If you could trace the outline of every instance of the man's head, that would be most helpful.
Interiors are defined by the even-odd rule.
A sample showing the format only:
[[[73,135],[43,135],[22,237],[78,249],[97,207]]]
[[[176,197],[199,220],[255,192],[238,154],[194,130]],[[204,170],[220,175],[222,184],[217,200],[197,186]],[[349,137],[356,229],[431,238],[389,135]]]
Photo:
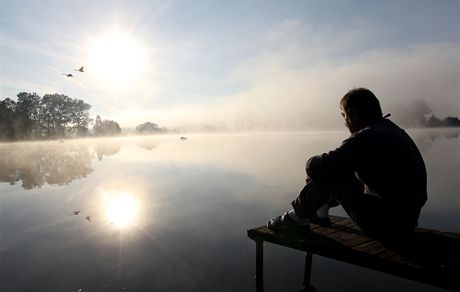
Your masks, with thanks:
[[[373,124],[382,118],[382,111],[377,97],[369,90],[365,88],[356,88],[347,92],[340,102],[340,106],[345,122],[346,126],[352,134],[368,126]]]

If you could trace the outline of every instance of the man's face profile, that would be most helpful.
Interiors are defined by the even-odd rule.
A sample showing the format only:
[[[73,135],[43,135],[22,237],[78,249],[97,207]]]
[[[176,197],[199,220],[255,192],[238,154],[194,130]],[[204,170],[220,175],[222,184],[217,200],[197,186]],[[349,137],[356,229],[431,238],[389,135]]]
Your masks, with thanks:
[[[358,123],[353,121],[355,117],[352,115],[350,115],[348,111],[343,108],[343,106],[340,106],[341,114],[344,119],[345,123],[345,125],[349,130],[351,134],[355,133],[355,132],[359,131],[359,126],[357,125]]]
[[[350,132],[351,134],[352,132],[350,126],[350,125],[347,113],[345,109],[344,110],[343,106],[340,106],[341,114],[344,119],[344,123],[347,129],[348,128]]]

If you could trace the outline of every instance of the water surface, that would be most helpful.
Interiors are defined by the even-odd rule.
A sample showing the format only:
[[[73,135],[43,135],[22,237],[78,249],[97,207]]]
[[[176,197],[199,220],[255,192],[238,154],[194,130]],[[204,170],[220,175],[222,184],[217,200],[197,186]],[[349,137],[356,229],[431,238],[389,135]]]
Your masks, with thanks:
[[[246,229],[263,224],[271,217],[285,211],[304,184],[304,165],[307,158],[336,147],[348,134],[344,132],[319,133],[190,135],[186,141],[173,136],[73,140],[0,144],[0,290],[15,291],[102,291],[255,291],[255,244],[246,237]],[[460,233],[460,205],[458,201],[460,169],[460,139],[458,130],[410,131],[420,149],[427,165],[429,200],[421,213],[420,226]],[[442,291],[440,289],[316,256],[313,265],[312,283],[320,291]],[[266,291],[298,291],[301,287],[303,268],[303,253],[266,243],[265,274]],[[346,215],[339,206],[331,212],[337,215]]]

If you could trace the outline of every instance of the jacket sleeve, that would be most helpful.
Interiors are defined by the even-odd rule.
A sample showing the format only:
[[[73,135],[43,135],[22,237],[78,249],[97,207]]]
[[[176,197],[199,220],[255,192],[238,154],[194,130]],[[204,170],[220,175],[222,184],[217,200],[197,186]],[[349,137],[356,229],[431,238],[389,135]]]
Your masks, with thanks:
[[[356,168],[358,157],[357,157],[361,147],[360,146],[362,138],[358,135],[354,134],[342,142],[341,146],[327,153],[311,157],[306,164],[306,170],[308,177],[315,180],[330,179],[335,179],[354,172]]]

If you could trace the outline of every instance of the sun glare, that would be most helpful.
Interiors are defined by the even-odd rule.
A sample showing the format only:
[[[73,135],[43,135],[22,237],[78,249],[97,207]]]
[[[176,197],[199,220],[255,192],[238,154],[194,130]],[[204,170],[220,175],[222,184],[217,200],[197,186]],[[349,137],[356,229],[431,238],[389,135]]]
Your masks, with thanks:
[[[128,193],[118,193],[109,195],[108,196],[106,202],[106,213],[108,218],[110,222],[116,225],[117,227],[122,228],[126,227],[131,224],[134,223],[138,214],[138,203],[136,199],[132,194]]]
[[[135,81],[140,79],[144,73],[148,62],[148,56],[147,51],[142,44],[129,35],[121,32],[112,32],[112,33],[102,36],[93,40],[89,49],[90,60],[88,66],[88,70],[92,70],[105,85],[116,88],[125,87],[133,84]]]

